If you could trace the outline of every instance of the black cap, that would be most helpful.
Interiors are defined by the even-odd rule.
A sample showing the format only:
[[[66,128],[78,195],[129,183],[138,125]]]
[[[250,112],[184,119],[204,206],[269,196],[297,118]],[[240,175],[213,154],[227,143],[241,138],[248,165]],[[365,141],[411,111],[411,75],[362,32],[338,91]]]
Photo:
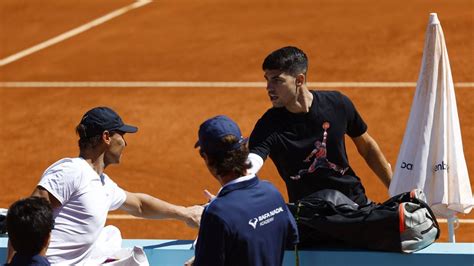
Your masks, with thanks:
[[[111,109],[107,107],[97,107],[92,109],[85,113],[80,122],[85,128],[85,136],[80,136],[81,138],[86,137],[87,138],[102,134],[105,130],[110,131],[119,131],[129,133],[133,133],[137,132],[138,128],[134,126],[124,124],[124,123],[120,117],[116,112]]]

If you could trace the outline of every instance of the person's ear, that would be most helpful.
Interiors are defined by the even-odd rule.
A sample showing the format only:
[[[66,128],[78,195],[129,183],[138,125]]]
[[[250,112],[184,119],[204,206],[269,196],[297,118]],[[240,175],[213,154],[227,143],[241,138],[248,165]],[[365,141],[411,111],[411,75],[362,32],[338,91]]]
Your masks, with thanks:
[[[305,75],[302,73],[301,73],[297,75],[296,78],[296,85],[299,86],[303,86],[301,85],[305,84]]]
[[[105,144],[110,144],[111,140],[111,136],[110,132],[106,130],[106,132],[105,130],[102,134],[102,139]]]

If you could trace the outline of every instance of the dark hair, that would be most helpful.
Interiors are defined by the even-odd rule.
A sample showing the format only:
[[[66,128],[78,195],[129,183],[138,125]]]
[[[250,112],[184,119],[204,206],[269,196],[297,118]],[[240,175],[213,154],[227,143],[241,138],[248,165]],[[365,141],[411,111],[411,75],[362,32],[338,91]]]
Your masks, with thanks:
[[[211,168],[215,169],[217,175],[221,176],[226,175],[232,173],[238,176],[243,176],[246,174],[246,170],[251,168],[251,164],[248,160],[249,149],[247,145],[243,144],[237,149],[219,153],[211,154],[206,153],[208,159],[208,163]],[[235,136],[229,135],[222,138],[221,140],[224,145],[230,146],[239,141]]]
[[[50,233],[54,226],[53,212],[50,204],[46,199],[38,197],[31,197],[19,200],[12,204],[8,210],[6,221],[7,228],[9,239],[15,251],[26,256],[32,256],[38,254],[47,244]]]
[[[278,70],[282,71],[291,75],[296,75],[301,73],[306,74],[308,67],[308,60],[306,55],[303,51],[296,47],[291,46],[287,46],[274,51],[267,56],[264,61],[262,65],[262,70]]]
[[[88,137],[86,133],[86,128],[83,124],[79,124],[76,128],[76,132],[79,137],[78,143],[80,150],[89,149],[89,148],[93,148],[100,144],[101,142],[102,134]]]
[[[88,149],[90,148],[94,148],[100,144],[102,138],[102,134],[97,135],[88,137],[86,134],[86,128],[83,124],[79,124],[76,128],[76,133],[79,137],[78,143],[80,150]],[[123,132],[117,131],[109,131],[110,135],[113,136],[114,134],[121,133],[123,134]]]

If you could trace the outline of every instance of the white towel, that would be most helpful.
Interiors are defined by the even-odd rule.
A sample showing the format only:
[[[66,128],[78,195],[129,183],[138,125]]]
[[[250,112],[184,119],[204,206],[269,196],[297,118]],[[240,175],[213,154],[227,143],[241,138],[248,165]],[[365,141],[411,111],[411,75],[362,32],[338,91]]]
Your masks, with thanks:
[[[85,266],[96,266],[100,265],[121,266],[150,266],[144,250],[140,247],[128,248],[122,248],[122,237],[119,229],[113,225],[109,225],[104,227],[99,237],[94,245],[94,249],[89,259],[82,264]],[[114,260],[110,262],[104,263],[107,260]]]

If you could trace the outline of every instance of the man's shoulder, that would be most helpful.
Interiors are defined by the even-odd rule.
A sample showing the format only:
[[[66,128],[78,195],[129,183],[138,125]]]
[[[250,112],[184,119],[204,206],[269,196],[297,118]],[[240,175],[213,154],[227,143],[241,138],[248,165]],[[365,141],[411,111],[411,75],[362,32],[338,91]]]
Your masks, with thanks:
[[[220,214],[228,212],[233,212],[240,209],[248,209],[252,207],[255,202],[260,201],[269,201],[273,202],[278,200],[284,203],[284,200],[281,194],[275,186],[271,182],[264,180],[259,180],[256,186],[250,188],[242,189],[235,190],[221,197],[214,199],[208,207],[208,211],[211,213]]]
[[[310,90],[311,93],[315,96],[319,98],[333,98],[340,99],[343,95],[343,93],[339,91],[335,90]]]
[[[263,180],[260,182],[261,190],[265,192],[266,199],[274,202],[278,202],[282,204],[285,204],[285,201],[282,194],[281,193],[275,186],[274,184],[269,181],[265,180]]]
[[[346,95],[339,91],[321,91],[317,90],[315,91],[310,91],[313,93],[314,97],[314,101],[317,105],[321,106],[325,106],[333,108],[339,108],[340,110],[344,110],[345,106],[350,105],[351,105],[351,100]]]
[[[228,212],[233,212],[233,209],[238,208],[245,205],[251,197],[251,192],[247,189],[237,189],[232,191],[221,196],[217,196],[214,200],[213,199],[206,209],[206,212],[218,214]]]
[[[80,158],[63,158],[59,160],[50,165],[46,170],[45,173],[52,171],[69,170],[77,170],[81,169],[83,165]]]
[[[211,220],[218,223],[222,223],[227,224],[226,220],[230,219],[229,218],[229,215],[232,216],[234,212],[229,208],[229,204],[233,204],[225,198],[221,198],[217,197],[209,203],[209,205],[205,208],[204,213],[204,215],[208,218],[204,219],[209,222]]]
[[[285,111],[286,109],[283,107],[273,107],[269,109],[262,115],[261,120],[267,120],[276,119],[282,115]]]
[[[280,124],[281,126],[281,122],[285,120],[285,115],[287,112],[285,108],[284,107],[280,107],[278,108],[272,107],[265,112],[256,123],[254,130],[257,129],[263,130],[268,132],[272,132],[277,129]]]
[[[42,179],[53,178],[60,178],[63,180],[76,180],[78,177],[89,176],[89,172],[85,171],[91,171],[92,168],[87,168],[87,162],[80,158],[63,158],[54,163],[45,170],[42,176]]]
[[[280,194],[278,190],[274,185],[274,184],[267,180],[260,180],[259,183],[259,187],[260,185],[261,189],[267,190],[273,192],[278,192],[276,193]]]

